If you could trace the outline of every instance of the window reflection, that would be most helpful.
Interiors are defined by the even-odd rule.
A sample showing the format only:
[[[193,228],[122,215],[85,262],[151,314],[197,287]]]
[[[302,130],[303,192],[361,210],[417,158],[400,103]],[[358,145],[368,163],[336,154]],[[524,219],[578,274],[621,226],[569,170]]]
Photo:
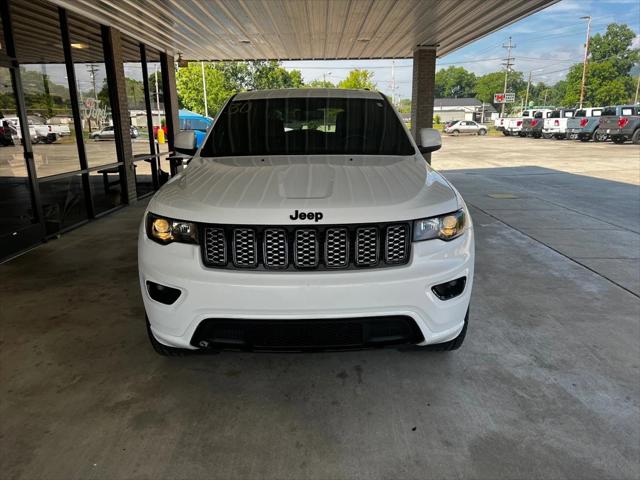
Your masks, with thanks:
[[[7,234],[11,234],[34,222],[34,218],[27,171],[19,136],[14,124],[8,119],[16,116],[15,98],[9,68],[0,67],[0,237]]]
[[[16,0],[11,2],[13,27],[15,38],[16,54],[20,67],[29,132],[33,144],[34,160],[38,177],[43,177],[78,170],[80,167],[76,144],[68,81],[67,77],[60,29],[55,6],[38,0]],[[20,133],[20,122],[15,115],[9,119]],[[41,19],[38,23],[38,35],[33,35],[34,19]]]
[[[78,93],[78,98],[82,129],[88,166],[93,167],[118,162],[112,113],[100,26],[70,13],[68,19],[73,61]]]

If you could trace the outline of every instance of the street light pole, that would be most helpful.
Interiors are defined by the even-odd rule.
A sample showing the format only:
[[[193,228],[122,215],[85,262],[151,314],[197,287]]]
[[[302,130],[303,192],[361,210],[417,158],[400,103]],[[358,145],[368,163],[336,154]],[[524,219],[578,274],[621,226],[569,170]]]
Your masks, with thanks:
[[[587,19],[587,30],[585,46],[584,52],[583,67],[580,96],[579,108],[582,109],[583,105],[585,89],[585,85],[587,68],[588,55],[590,39],[590,30],[592,18],[591,16],[587,16],[579,18],[583,19]]]
[[[524,104],[524,108],[528,106],[528,101],[530,89],[530,87],[532,76],[532,72],[530,69],[529,73],[527,87],[526,91],[526,95]]]
[[[205,112],[205,116],[208,117],[208,112],[207,93],[205,77],[205,72],[204,63],[205,62],[201,61],[202,82],[203,88],[204,106]]]

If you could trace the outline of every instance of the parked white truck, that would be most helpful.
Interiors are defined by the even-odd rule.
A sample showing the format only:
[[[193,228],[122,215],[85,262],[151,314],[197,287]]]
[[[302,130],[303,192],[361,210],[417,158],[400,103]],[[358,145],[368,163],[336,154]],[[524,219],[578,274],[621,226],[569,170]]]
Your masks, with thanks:
[[[440,134],[434,129],[421,129],[416,143],[386,96],[373,91],[326,89],[285,89],[243,92],[232,97],[218,114],[201,147],[196,149],[195,131],[182,131],[174,140],[176,151],[193,157],[186,168],[161,188],[151,200],[140,224],[138,247],[139,278],[151,345],[163,356],[201,349],[294,350],[343,349],[401,345],[426,346],[445,351],[460,347],[466,334],[474,268],[474,233],[468,210],[458,191],[426,162],[423,154],[441,148]]]
[[[64,125],[49,125],[44,123],[40,117],[34,116],[29,116],[28,119],[29,130],[32,143],[52,143],[58,140],[59,136],[70,135],[70,130],[68,126]],[[14,143],[20,143],[22,139],[22,134],[20,126],[20,121],[19,117],[6,117],[5,120],[11,122],[15,128],[15,139]]]
[[[542,134],[543,138],[548,139],[554,138],[559,139],[565,139],[567,136],[567,125],[568,119],[573,117],[576,109],[557,109],[552,111],[548,118],[544,118],[544,121],[542,129]]]

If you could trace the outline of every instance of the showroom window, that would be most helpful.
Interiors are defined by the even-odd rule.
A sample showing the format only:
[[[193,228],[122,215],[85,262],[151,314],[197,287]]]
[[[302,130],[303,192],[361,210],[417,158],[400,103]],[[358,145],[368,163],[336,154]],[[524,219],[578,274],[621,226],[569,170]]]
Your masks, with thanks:
[[[165,127],[163,80],[167,73],[161,66],[170,65],[164,55],[121,33],[43,0],[0,0],[0,175],[0,260],[118,208],[129,201],[153,193],[168,177],[159,169],[159,153],[168,156],[168,143],[158,136],[157,129]],[[124,71],[126,102],[115,87]],[[127,115],[133,127],[127,136],[118,126],[127,122]],[[133,179],[126,174],[135,176],[136,191],[128,187]],[[124,170],[132,159],[136,168]],[[165,173],[170,171],[167,160],[163,160]],[[125,63],[113,62],[121,56]]]
[[[82,129],[82,135],[88,171],[87,175],[91,191],[91,197],[95,214],[98,215],[117,207],[123,203],[120,173],[121,169],[117,154],[115,129],[112,111],[110,88],[105,60],[103,40],[100,25],[87,20],[72,13],[68,13],[68,25],[70,44],[70,51],[73,61],[73,67],[77,88],[77,99]]]

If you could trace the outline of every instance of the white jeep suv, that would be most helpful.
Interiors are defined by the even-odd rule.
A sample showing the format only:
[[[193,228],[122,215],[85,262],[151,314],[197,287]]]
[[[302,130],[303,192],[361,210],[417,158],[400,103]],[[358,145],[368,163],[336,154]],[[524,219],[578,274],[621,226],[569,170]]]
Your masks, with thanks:
[[[418,147],[385,95],[368,91],[315,89],[240,92],[229,100],[212,125],[202,146],[196,151],[194,132],[181,132],[175,138],[175,149],[194,156],[187,167],[162,187],[149,204],[139,231],[139,275],[150,341],[158,354],[173,355],[196,349],[299,350],[364,348],[388,345],[415,345],[450,351],[461,346],[466,333],[474,267],[474,241],[472,223],[463,199],[447,180],[428,165],[422,154],[440,149],[440,136],[435,130],[423,129]]]

